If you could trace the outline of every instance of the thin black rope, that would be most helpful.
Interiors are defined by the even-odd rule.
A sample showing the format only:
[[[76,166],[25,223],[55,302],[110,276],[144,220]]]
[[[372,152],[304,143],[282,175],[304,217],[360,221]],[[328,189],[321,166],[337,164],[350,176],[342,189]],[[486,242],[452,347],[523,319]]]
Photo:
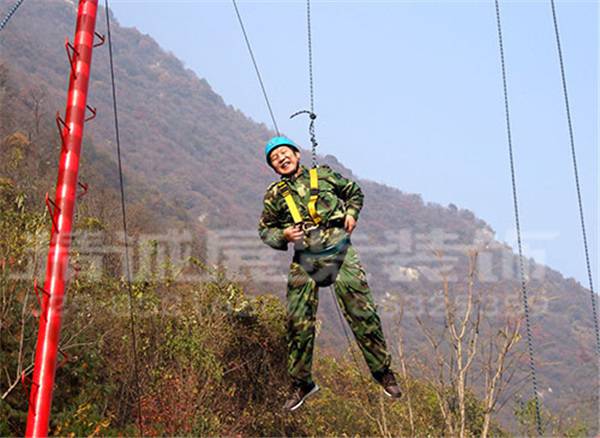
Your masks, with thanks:
[[[535,362],[530,320],[528,298],[527,290],[524,271],[521,234],[519,216],[515,168],[514,161],[510,120],[509,104],[506,69],[500,12],[499,0],[495,0],[498,37],[502,76],[504,100],[506,127],[509,152],[514,214],[517,235],[522,298],[526,324],[526,333],[529,357],[530,372],[534,395],[536,423],[537,431],[540,436],[543,434],[541,422],[540,405],[538,394]]]
[[[329,287],[333,299],[341,325],[348,344],[349,349],[357,370],[359,373],[360,378],[366,381],[363,377],[363,375],[360,371],[360,364],[358,359],[356,358],[353,346],[352,341],[348,333],[346,325],[346,321],[343,316],[340,307],[341,306],[337,299],[335,292],[333,287]]]
[[[15,13],[24,1],[25,0],[18,0],[9,10],[7,14],[5,16],[0,23],[0,31],[4,29],[4,28]]]
[[[593,318],[596,340],[597,351],[600,356],[600,335],[596,302],[596,294],[594,293],[592,273],[584,217],[584,213],[577,162],[574,137],[574,133],[567,88],[567,83],[560,37],[557,15],[554,0],[551,0],[551,5],[556,41],[558,55],[561,73],[562,84],[569,134],[571,151],[574,174],[578,203],[581,228],[584,246],[585,256],[592,307]]]
[[[139,370],[137,348],[137,340],[135,326],[135,317],[133,307],[133,292],[129,259],[129,252],[127,226],[125,202],[125,193],[122,166],[117,99],[116,92],[114,66],[110,22],[110,17],[108,0],[105,0],[105,7],[106,21],[109,55],[114,119],[117,153],[119,177],[124,238],[125,252],[125,260],[127,280],[130,323],[130,328],[132,340],[132,349],[134,360],[134,379],[136,390],[138,424],[140,437],[144,437],[141,410],[141,393],[139,379]]]
[[[273,125],[279,137],[280,133],[268,96],[261,74],[250,43],[241,15],[239,11],[238,6],[236,0],[232,0],[233,5],[245,40],[247,48],[251,58],[255,71],[257,75],[264,98],[272,121]]]

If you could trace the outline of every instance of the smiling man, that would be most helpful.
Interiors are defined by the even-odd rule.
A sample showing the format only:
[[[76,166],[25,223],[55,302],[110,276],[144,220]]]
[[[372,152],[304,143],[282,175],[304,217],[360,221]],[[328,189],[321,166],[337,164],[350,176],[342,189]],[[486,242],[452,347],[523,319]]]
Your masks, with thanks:
[[[300,151],[296,144],[288,138],[279,136],[272,139],[266,144],[265,153],[267,162],[281,179],[270,185],[264,198],[264,206],[259,225],[259,235],[266,244],[277,250],[287,250],[289,242],[293,244],[294,256],[290,268],[287,287],[287,322],[288,370],[293,386],[292,394],[284,408],[292,411],[301,406],[305,399],[319,390],[311,375],[319,287],[333,286],[337,300],[363,354],[373,376],[383,387],[385,394],[399,399],[401,392],[390,366],[390,360],[381,325],[367,281],[365,272],[351,243],[350,236],[356,225],[363,202],[363,194],[358,184],[344,177],[327,166],[309,170],[300,164]]]

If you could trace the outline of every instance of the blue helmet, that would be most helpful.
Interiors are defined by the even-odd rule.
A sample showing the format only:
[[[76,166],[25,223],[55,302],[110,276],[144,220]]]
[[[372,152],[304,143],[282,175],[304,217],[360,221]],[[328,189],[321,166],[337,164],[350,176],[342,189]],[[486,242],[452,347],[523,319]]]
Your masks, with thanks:
[[[299,148],[293,141],[286,137],[282,136],[276,136],[269,140],[265,147],[265,153],[267,164],[271,165],[269,157],[270,153],[277,148],[281,146],[287,146],[299,152]]]

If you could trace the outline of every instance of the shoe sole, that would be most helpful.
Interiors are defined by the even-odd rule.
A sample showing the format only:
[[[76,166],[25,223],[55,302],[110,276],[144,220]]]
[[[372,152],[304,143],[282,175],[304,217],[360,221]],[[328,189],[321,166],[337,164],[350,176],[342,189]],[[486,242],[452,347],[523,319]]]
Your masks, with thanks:
[[[387,390],[383,389],[384,394],[386,395],[390,398],[394,399],[398,399],[402,397],[402,394],[398,395],[400,396],[394,397],[391,393],[390,394]]]
[[[315,387],[308,393],[295,405],[290,408],[290,411],[294,411],[300,407],[304,402],[305,400],[316,393],[320,390],[319,386],[316,384],[315,383]]]

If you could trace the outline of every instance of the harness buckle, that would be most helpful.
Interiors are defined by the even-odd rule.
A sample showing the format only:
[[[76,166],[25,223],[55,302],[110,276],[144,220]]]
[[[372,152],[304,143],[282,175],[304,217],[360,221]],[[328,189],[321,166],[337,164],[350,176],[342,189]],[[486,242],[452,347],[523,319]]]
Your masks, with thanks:
[[[312,222],[303,222],[301,227],[304,232],[308,234],[309,233],[319,228],[319,225],[316,224]]]
[[[279,190],[280,188],[282,195],[282,196],[286,197],[286,196],[290,195],[289,187],[288,186],[285,182],[282,181],[278,183]]]

